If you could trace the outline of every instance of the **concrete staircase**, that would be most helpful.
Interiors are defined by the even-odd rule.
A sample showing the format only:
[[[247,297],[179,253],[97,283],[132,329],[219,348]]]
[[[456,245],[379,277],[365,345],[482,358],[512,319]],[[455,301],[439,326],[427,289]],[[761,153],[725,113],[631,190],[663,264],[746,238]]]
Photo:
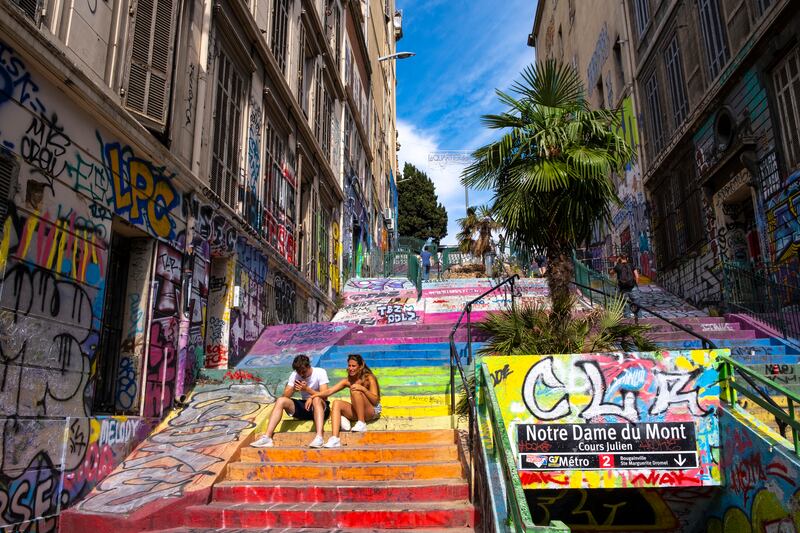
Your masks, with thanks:
[[[800,392],[800,351],[797,347],[753,324],[731,318],[709,316],[653,284],[635,295],[636,301],[677,323],[708,338],[719,348],[730,348],[732,357],[748,366],[758,373],[767,377],[792,390]],[[676,350],[702,348],[702,341],[662,320],[643,311],[639,322],[649,324],[652,329],[649,336],[662,348]],[[739,404],[776,432],[780,430],[774,416],[763,408],[744,399]],[[787,402],[784,396],[776,395],[771,397],[780,407],[787,408]]]
[[[272,449],[243,448],[238,461],[229,463],[224,481],[216,484],[210,504],[187,508],[187,526],[210,528],[314,528],[328,530],[339,528],[349,531],[384,529],[446,528],[450,531],[466,531],[474,524],[474,509],[468,501],[468,486],[462,471],[454,430],[432,430],[428,431],[372,431],[362,434],[342,433],[343,447],[338,449],[308,449],[306,433],[278,433]]]

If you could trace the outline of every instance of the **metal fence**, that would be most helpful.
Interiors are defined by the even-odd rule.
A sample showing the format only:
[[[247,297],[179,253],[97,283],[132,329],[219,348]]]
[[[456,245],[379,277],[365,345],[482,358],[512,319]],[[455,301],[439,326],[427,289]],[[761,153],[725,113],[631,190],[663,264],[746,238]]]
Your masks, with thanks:
[[[800,288],[783,283],[776,282],[769,271],[757,271],[748,266],[731,262],[722,262],[724,299],[730,311],[744,314],[771,326],[777,330],[785,337],[800,338]]]

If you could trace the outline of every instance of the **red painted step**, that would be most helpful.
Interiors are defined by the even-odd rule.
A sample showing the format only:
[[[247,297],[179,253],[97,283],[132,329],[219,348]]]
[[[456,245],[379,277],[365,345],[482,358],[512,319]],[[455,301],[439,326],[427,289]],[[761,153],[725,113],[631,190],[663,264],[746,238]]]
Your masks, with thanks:
[[[317,528],[295,528],[264,529],[256,529],[246,530],[249,533],[345,533],[339,528],[325,528],[321,529]],[[150,533],[225,533],[225,529],[197,527],[181,527],[173,529],[164,529],[156,531]],[[448,528],[444,529],[440,528],[418,528],[414,529],[414,533],[475,533],[474,529],[466,527],[460,527],[456,528]],[[376,529],[371,527],[366,529],[358,528],[349,528],[346,533],[393,533],[397,530],[391,529]],[[236,533],[242,533],[241,529]]]
[[[389,481],[380,483],[350,482],[336,481],[327,483],[316,481],[310,487],[293,482],[224,482],[216,484],[213,491],[213,500],[217,502],[252,503],[274,503],[355,502],[380,502],[423,501],[427,502],[455,500],[465,500],[469,497],[468,483],[464,480],[446,480],[439,479],[428,481]]]
[[[349,531],[353,528],[370,528],[403,529],[426,527],[472,527],[475,522],[475,509],[466,501],[450,502],[376,503],[358,502],[346,503],[330,502],[299,505],[295,503],[264,504],[216,502],[203,506],[197,506],[186,509],[185,524],[191,527],[230,528],[344,528]]]

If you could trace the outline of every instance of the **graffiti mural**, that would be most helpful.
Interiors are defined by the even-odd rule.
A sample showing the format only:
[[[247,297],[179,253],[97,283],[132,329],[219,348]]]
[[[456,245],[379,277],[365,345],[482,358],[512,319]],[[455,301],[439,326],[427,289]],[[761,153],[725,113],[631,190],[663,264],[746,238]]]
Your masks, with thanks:
[[[331,346],[336,344],[347,335],[357,328],[354,324],[324,323],[305,323],[274,326],[266,328],[237,368],[247,368],[268,367],[289,364],[296,354],[307,354],[314,364]]]
[[[726,410],[722,414],[720,421],[721,436],[723,443],[721,463],[729,489],[719,495],[706,513],[707,531],[733,531],[744,533],[772,532],[779,533],[800,531],[800,470],[796,458],[790,456],[791,451],[763,436],[740,418]]]
[[[275,315],[279,323],[288,324],[296,322],[296,295],[294,283],[281,274],[275,273],[274,278]]]
[[[266,279],[268,270],[266,258],[241,238],[237,244],[238,285],[240,293],[239,305],[231,310],[231,335],[229,355],[229,366],[234,367],[245,355],[264,329],[267,322],[267,297]]]
[[[221,258],[213,261],[209,281],[208,316],[206,323],[205,347],[205,368],[227,368],[229,355],[231,306],[232,308],[235,277],[235,261],[231,258]]]
[[[152,290],[154,297],[149,337],[150,341],[147,361],[144,404],[144,416],[159,418],[172,406],[177,375],[178,341],[180,289],[182,265],[182,255],[164,243],[159,243],[156,254],[155,275],[152,284]]]
[[[417,300],[417,293],[415,285],[406,278],[361,278],[347,280],[343,292],[344,304],[333,318],[333,322],[341,322],[364,325],[364,326],[414,324],[422,321],[424,312],[424,304]]]
[[[592,354],[515,357],[510,363],[507,357],[484,358],[490,372],[509,369],[494,387],[518,462],[522,483],[527,488],[621,488],[720,485],[720,476],[716,454],[720,443],[716,416],[719,406],[718,376],[714,364],[718,355],[728,351],[696,351],[687,352]]]
[[[166,499],[179,497],[187,491],[212,484],[224,464],[223,458],[229,455],[231,445],[235,446],[245,431],[255,427],[254,418],[272,399],[261,385],[233,385],[203,388],[193,394],[188,405],[154,432],[82,501],[75,507],[78,511],[118,514],[124,514],[156,502],[166,505]]]

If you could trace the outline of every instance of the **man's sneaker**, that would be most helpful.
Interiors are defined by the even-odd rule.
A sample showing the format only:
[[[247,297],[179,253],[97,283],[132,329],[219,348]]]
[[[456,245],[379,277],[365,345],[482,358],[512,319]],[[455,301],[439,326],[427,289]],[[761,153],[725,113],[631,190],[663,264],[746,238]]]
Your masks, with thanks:
[[[362,421],[359,421],[352,427],[351,432],[366,432],[367,428],[366,423]]]
[[[342,415],[340,424],[342,432],[343,431],[350,431],[351,429],[351,424],[350,420],[343,416]]]
[[[260,437],[260,438],[250,444],[253,447],[261,448],[268,447],[274,447],[273,439],[265,434]]]
[[[331,436],[328,440],[324,445],[325,448],[336,448],[341,447],[341,441],[339,437]]]
[[[319,448],[323,447],[323,445],[324,441],[322,436],[318,435],[309,443],[309,447],[314,448]]]

